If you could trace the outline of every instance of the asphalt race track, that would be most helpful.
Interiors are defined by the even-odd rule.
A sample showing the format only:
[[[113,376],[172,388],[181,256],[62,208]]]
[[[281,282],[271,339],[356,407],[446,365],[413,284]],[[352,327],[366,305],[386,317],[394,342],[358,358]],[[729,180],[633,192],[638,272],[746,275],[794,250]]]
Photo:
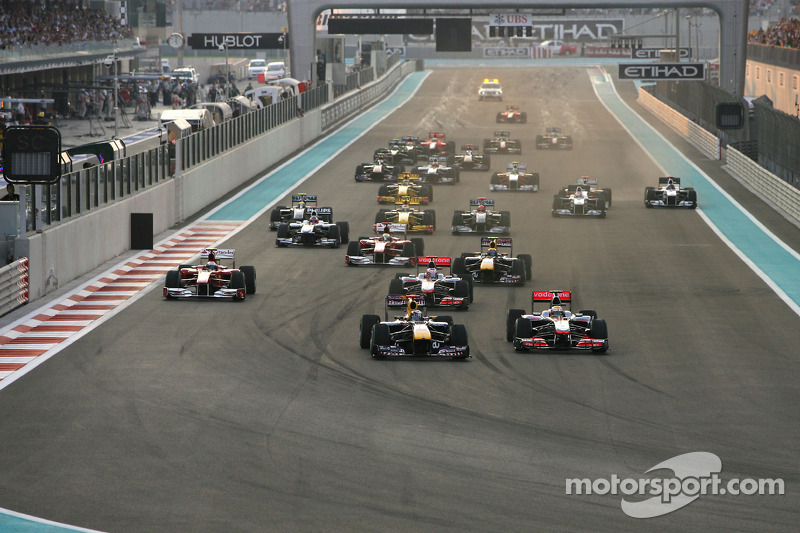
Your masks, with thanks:
[[[489,193],[489,172],[462,172],[460,185],[435,188],[436,234],[425,237],[425,253],[455,256],[478,248],[479,237],[450,235],[451,214],[479,195],[496,199],[498,209],[511,210],[514,253],[533,254],[533,281],[522,288],[477,286],[470,311],[449,313],[468,327],[471,360],[374,360],[358,346],[358,322],[363,313],[381,313],[393,269],[346,267],[343,249],[276,249],[266,215],[224,244],[236,249],[237,263],[257,266],[259,291],[244,302],[164,301],[158,288],[0,393],[0,507],[55,521],[103,531],[639,531],[794,531],[800,517],[797,490],[800,438],[797,345],[800,318],[720,240],[695,211],[644,209],[643,187],[654,184],[661,171],[598,101],[585,68],[438,68],[413,97],[298,188],[334,208],[335,220],[349,220],[352,238],[371,233],[378,184],[353,182],[353,169],[392,137],[443,130],[457,144],[480,143],[496,129],[508,129],[524,143],[522,156],[492,156],[493,170],[517,159],[542,176],[540,193]],[[722,479],[783,478],[786,496],[706,495],[684,508],[657,518],[633,519],[620,510],[622,495],[566,495],[566,478],[642,478],[650,468],[674,456],[702,450],[722,458]],[[531,288],[574,290],[574,309],[594,309],[608,322],[611,350],[602,356],[585,353],[517,353],[505,339],[505,315],[508,308],[529,308]],[[550,207],[555,189],[588,174],[613,190],[613,206],[604,220],[551,218]],[[724,176],[741,201],[791,246],[800,250],[800,232]],[[534,136],[555,125],[574,137],[574,151],[535,151]],[[506,93],[503,103],[479,102],[476,93],[482,77],[499,77]],[[509,103],[528,113],[528,125],[497,125],[494,116]],[[721,176],[717,162],[699,166]],[[624,84],[619,91],[629,98],[634,89]]]

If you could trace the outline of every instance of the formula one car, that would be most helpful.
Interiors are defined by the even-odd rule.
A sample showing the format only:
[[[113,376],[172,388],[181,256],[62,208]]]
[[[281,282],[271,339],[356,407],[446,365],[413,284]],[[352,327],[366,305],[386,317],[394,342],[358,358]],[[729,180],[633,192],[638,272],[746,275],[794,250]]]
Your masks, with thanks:
[[[571,184],[564,187],[557,193],[561,197],[566,197],[572,194],[574,194],[578,187],[580,186],[584,192],[588,192],[588,197],[601,197],[605,200],[606,210],[610,208],[612,204],[612,190],[609,188],[602,188],[598,187],[598,182],[597,178],[591,178],[587,176],[582,176],[577,179],[575,184]]]
[[[410,148],[400,139],[392,139],[387,148],[380,148],[374,151],[374,161],[381,160],[390,164],[415,165],[418,159],[418,148]]]
[[[472,144],[466,144],[461,146],[462,153],[454,155],[453,164],[461,170],[477,170],[488,171],[491,163],[491,156],[488,154],[480,154],[478,145]]]
[[[680,178],[674,177],[659,177],[658,183],[658,187],[646,187],[644,201],[646,207],[651,208],[656,206],[661,207],[686,207],[692,209],[697,208],[697,194],[694,188],[685,188],[680,186]]]
[[[322,221],[313,210],[311,216],[305,220],[287,223],[280,223],[277,230],[276,243],[277,247],[298,246],[316,246],[337,248],[343,243],[347,244],[349,240],[349,225],[346,221],[334,223]]]
[[[479,89],[478,94],[480,101],[487,100],[495,100],[502,101],[503,93],[501,85],[498,79],[494,78],[494,79],[485,78],[482,83]]]
[[[553,217],[567,216],[580,216],[600,218],[605,218],[606,214],[607,206],[606,198],[604,194],[595,194],[591,193],[589,188],[584,189],[582,185],[577,185],[573,188],[571,187],[563,189],[554,195],[552,209],[551,213]]]
[[[519,112],[519,106],[506,106],[505,111],[499,112],[496,117],[496,123],[527,123],[527,112]]]
[[[526,280],[530,280],[532,276],[532,257],[528,254],[522,254],[513,258],[513,251],[507,254],[499,252],[498,248],[512,248],[512,239],[505,237],[482,237],[481,242],[481,252],[464,252],[460,257],[453,260],[452,270],[455,275],[463,277],[471,276],[474,283],[492,283],[501,284],[524,285]]]
[[[555,127],[547,127],[545,135],[536,135],[536,149],[564,149],[571,150],[573,146],[572,136],[561,133],[561,128]]]
[[[445,133],[439,132],[430,132],[427,140],[422,140],[419,144],[420,148],[419,159],[424,160],[432,156],[446,155],[451,156],[455,154],[455,143],[451,141],[447,141]]]
[[[247,294],[254,294],[256,290],[256,272],[254,266],[243,266],[237,269],[233,260],[233,267],[228,268],[219,264],[219,260],[226,259],[234,260],[235,251],[231,249],[222,249],[208,248],[202,250],[200,254],[203,264],[193,266],[188,264],[180,265],[177,270],[167,271],[163,295],[166,299],[185,298],[231,298],[236,301],[244,300]]]
[[[430,156],[427,165],[419,166],[416,168],[416,172],[425,183],[442,184],[454,184],[460,182],[460,169],[456,166],[448,166],[448,156]]]
[[[407,201],[404,204],[393,210],[381,209],[376,215],[374,229],[375,233],[382,233],[387,230],[392,233],[411,233],[416,232],[431,233],[435,230],[436,222],[435,210],[429,209],[423,211],[413,208]]]
[[[355,181],[359,182],[368,181],[396,181],[399,174],[406,170],[403,164],[391,164],[384,160],[376,157],[375,163],[363,163],[358,165],[355,172]]]
[[[538,173],[526,173],[527,165],[523,163],[513,162],[508,165],[506,172],[495,172],[492,176],[490,182],[490,191],[518,191],[539,192],[540,177]]]
[[[494,200],[482,197],[470,200],[470,211],[466,211],[455,210],[452,222],[452,234],[458,234],[475,233],[498,234],[507,235],[510,231],[510,227],[511,219],[509,211],[494,211],[495,204]]]
[[[452,323],[452,317],[424,316],[418,305],[416,298],[388,296],[384,322],[378,315],[363,315],[360,324],[360,347],[369,349],[373,358],[417,356],[449,357],[453,359],[465,359],[470,356],[466,326]],[[389,321],[388,312],[389,302],[406,302],[406,314]]]
[[[381,235],[373,237],[361,237],[357,240],[349,242],[345,258],[345,262],[348,266],[367,265],[392,266],[405,266],[412,267],[417,264],[417,257],[424,254],[424,243],[422,238],[413,238],[409,239],[395,237],[391,235],[390,231],[385,231]]]
[[[418,174],[402,173],[398,178],[398,182],[393,184],[384,184],[380,186],[377,199],[379,204],[396,204],[401,205],[407,201],[411,205],[427,204],[433,200],[433,186],[427,183],[421,183]]]
[[[302,193],[291,196],[292,205],[290,207],[279,205],[273,209],[270,216],[269,230],[277,230],[280,223],[300,222],[309,219],[314,212],[322,221],[332,223],[332,208],[328,207],[317,207],[317,196]]]
[[[503,154],[521,154],[522,152],[521,142],[518,140],[510,139],[510,132],[504,130],[494,131],[494,137],[491,139],[484,139],[483,143],[484,153]]]
[[[507,314],[506,333],[507,341],[512,342],[516,351],[541,350],[590,350],[597,353],[605,353],[609,347],[607,327],[605,320],[597,318],[597,313],[592,310],[584,310],[576,313],[564,308],[563,304],[571,304],[571,291],[532,291],[532,313],[527,315],[523,309],[510,309]],[[548,302],[549,308],[537,313],[535,307],[537,302]]]
[[[465,279],[451,274],[445,275],[438,271],[437,267],[451,266],[451,257],[418,257],[417,268],[421,265],[427,265],[425,272],[414,275],[408,274],[399,274],[389,282],[389,296],[422,296],[427,307],[451,307],[464,310],[468,309],[471,302],[471,279]]]

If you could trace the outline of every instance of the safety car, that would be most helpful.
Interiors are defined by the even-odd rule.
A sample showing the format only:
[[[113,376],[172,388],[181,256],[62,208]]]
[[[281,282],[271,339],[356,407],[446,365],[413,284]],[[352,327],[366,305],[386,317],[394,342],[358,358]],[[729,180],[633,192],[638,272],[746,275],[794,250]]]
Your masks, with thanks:
[[[677,177],[659,177],[657,187],[645,187],[644,203],[647,208],[658,207],[686,207],[694,210],[698,206],[697,198],[697,194],[694,188],[681,186],[681,179]]]
[[[526,163],[513,162],[507,165],[506,172],[494,172],[490,181],[490,191],[518,191],[539,192],[540,178],[539,173],[528,173]]]
[[[431,184],[457,184],[460,180],[460,167],[448,165],[448,156],[432,156],[428,158],[428,164],[416,167],[415,173],[420,176],[420,178],[423,182]]]
[[[384,320],[382,322],[379,315],[363,315],[360,322],[359,341],[361,348],[369,349],[373,358],[420,356],[447,357],[454,359],[467,359],[470,355],[466,326],[453,323],[451,316],[425,316],[419,307],[424,307],[424,300],[420,306],[416,297],[388,296]],[[389,319],[388,312],[390,302],[406,303],[406,311],[404,315]]]
[[[557,127],[548,127],[544,135],[536,135],[536,149],[562,149],[571,150],[573,147],[573,143],[571,135],[563,134],[561,128]]]
[[[196,265],[184,264],[173,270],[169,270],[166,274],[165,285],[163,289],[163,296],[167,299],[198,298],[231,298],[236,301],[244,300],[247,294],[254,294],[256,290],[256,271],[254,266],[235,267],[235,249],[225,249],[207,248],[200,251],[200,256],[204,263]],[[222,266],[219,261],[229,259],[234,262],[231,267]]]
[[[425,205],[433,200],[433,188],[431,184],[427,183],[421,183],[419,175],[408,173],[403,173],[399,175],[397,183],[382,184],[379,189],[377,200],[378,204],[394,204],[401,205],[407,201],[411,205]]]
[[[377,233],[383,233],[387,228],[390,233],[431,233],[435,230],[436,222],[435,210],[429,209],[422,211],[414,207],[406,200],[403,204],[392,210],[380,209],[376,215],[375,219],[374,230]]]
[[[451,267],[451,257],[422,256],[417,258],[417,274],[398,274],[390,282],[388,295],[393,296],[423,296],[427,307],[451,307],[463,310],[468,309],[472,299],[472,278],[462,278],[451,273],[446,275],[439,271],[439,267]],[[426,270],[419,273],[420,266],[425,266]]]
[[[527,123],[527,112],[520,112],[519,106],[506,106],[505,111],[498,112],[496,116],[496,123]]]
[[[414,267],[417,262],[417,257],[424,254],[424,242],[422,238],[414,238],[396,237],[391,233],[390,228],[385,228],[382,234],[371,237],[363,236],[348,243],[345,263],[349,266],[359,266],[368,265]]]
[[[553,217],[570,216],[579,216],[599,218],[606,218],[607,204],[605,195],[592,193],[589,186],[576,185],[574,188],[570,187],[562,189],[554,195],[552,208],[551,212]]]
[[[493,138],[484,138],[483,145],[484,153],[495,154],[521,154],[522,150],[521,141],[517,139],[510,139],[511,135],[509,131],[503,130],[493,131]]]
[[[349,240],[349,224],[345,222],[324,222],[313,210],[310,216],[304,220],[278,224],[276,240],[276,246],[280,247],[295,246],[313,246],[337,248],[343,243],[347,244]]]
[[[462,253],[460,258],[454,258],[452,270],[455,275],[464,277],[471,276],[474,283],[524,285],[532,276],[532,257],[528,254],[521,254],[517,257],[513,257],[512,239],[507,237],[482,237],[480,252],[468,252]],[[499,248],[509,248],[509,253],[500,252]]]
[[[453,164],[461,170],[475,170],[486,171],[490,170],[491,158],[490,154],[483,154],[479,153],[480,147],[475,144],[465,144],[461,146],[461,153],[456,154],[453,159]]]
[[[607,325],[605,319],[598,319],[595,310],[583,310],[574,314],[571,310],[572,291],[536,291],[532,292],[532,311],[529,315],[522,309],[510,309],[507,314],[506,325],[506,340],[512,342],[516,351],[545,350],[590,350],[597,353],[605,353],[609,348]],[[536,313],[536,303],[547,302],[548,308]]]
[[[489,79],[491,78],[484,78],[478,91],[479,101],[488,100],[495,100],[502,101],[503,97],[503,90],[498,78]]]
[[[509,211],[494,211],[495,201],[484,197],[470,200],[470,209],[467,211],[458,210],[454,211],[452,222],[452,234],[459,234],[478,233],[507,235],[510,231],[511,217]]]

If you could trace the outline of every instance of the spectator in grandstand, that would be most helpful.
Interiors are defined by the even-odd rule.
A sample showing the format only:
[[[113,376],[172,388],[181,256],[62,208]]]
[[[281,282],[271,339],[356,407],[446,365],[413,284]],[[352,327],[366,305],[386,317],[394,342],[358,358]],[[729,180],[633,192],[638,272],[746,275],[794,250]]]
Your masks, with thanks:
[[[761,29],[749,33],[748,43],[761,44],[779,47],[800,48],[800,19],[791,18],[787,20],[784,16],[777,25],[769,26],[766,31]]]

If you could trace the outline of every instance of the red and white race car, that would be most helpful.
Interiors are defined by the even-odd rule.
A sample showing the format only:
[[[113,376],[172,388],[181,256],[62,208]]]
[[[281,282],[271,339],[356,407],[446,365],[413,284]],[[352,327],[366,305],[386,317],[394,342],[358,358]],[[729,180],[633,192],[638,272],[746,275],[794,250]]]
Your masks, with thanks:
[[[427,140],[420,141],[420,152],[418,156],[418,160],[427,160],[429,156],[447,155],[451,156],[455,154],[455,143],[452,141],[447,141],[445,133],[439,132],[430,132]]]
[[[520,112],[519,106],[506,106],[505,111],[499,112],[496,117],[496,123],[527,123],[527,112]]]
[[[222,266],[219,261],[223,259],[234,260],[234,250],[208,248],[201,251],[200,256],[205,262],[199,265],[180,265],[178,269],[167,272],[163,295],[166,299],[183,298],[231,298],[237,302],[245,299],[246,294],[254,294],[256,290],[256,274],[254,266],[235,267],[235,260],[230,268]]]
[[[391,266],[403,266],[414,267],[417,263],[417,257],[424,254],[424,242],[422,238],[413,238],[409,239],[392,236],[388,230],[380,235],[373,237],[362,237],[349,243],[344,262],[349,266],[368,265]]]

